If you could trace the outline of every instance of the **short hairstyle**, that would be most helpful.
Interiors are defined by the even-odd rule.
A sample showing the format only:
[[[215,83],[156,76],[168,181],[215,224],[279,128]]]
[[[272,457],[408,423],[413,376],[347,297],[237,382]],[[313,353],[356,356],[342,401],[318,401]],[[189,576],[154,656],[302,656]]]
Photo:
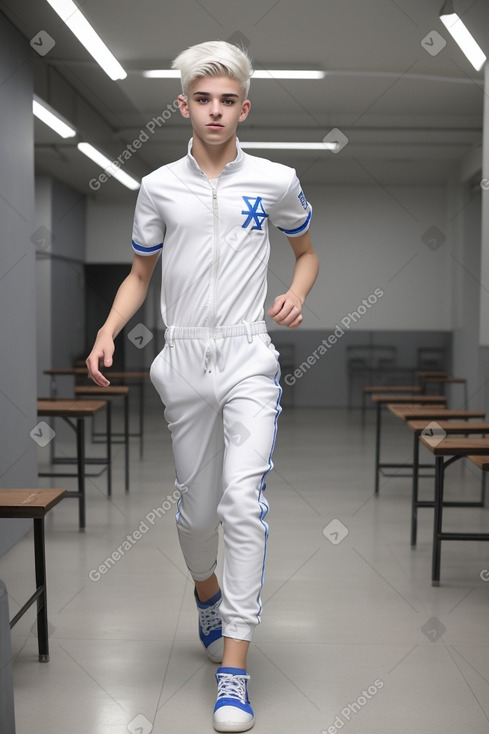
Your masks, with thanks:
[[[246,98],[249,90],[251,76],[253,72],[251,61],[246,51],[235,45],[222,41],[212,41],[195,45],[185,50],[176,57],[172,64],[172,69],[179,69],[181,73],[182,88],[183,94],[187,95],[189,84],[198,78],[209,76],[226,76],[239,81]]]

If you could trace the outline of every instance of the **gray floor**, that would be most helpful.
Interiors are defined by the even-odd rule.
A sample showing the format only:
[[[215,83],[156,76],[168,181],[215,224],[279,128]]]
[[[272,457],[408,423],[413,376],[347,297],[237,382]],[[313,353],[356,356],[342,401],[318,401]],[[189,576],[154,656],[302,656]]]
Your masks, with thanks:
[[[366,431],[361,431],[358,411],[286,410],[282,413],[273,469],[268,484],[270,538],[264,596],[264,613],[249,654],[250,694],[256,713],[255,733],[334,734],[343,729],[349,734],[389,734],[486,733],[489,729],[489,546],[488,542],[445,542],[442,553],[442,586],[433,589],[430,582],[432,509],[420,510],[418,548],[409,548],[409,478],[383,478],[379,498],[373,496],[373,414],[368,414]],[[117,446],[113,500],[106,500],[104,476],[88,484],[87,531],[78,533],[76,500],[66,499],[46,518],[51,660],[46,665],[38,663],[33,610],[12,630],[17,734],[92,734],[212,732],[211,714],[215,696],[214,665],[206,660],[196,636],[196,614],[189,579],[177,544],[173,503],[164,499],[173,492],[173,471],[168,436],[156,403],[147,412],[144,460],[139,459],[137,442],[132,439],[131,494],[124,495],[122,449]],[[0,575],[8,586],[12,616],[31,592],[33,582],[32,533],[0,560]],[[383,447],[386,460],[410,460],[411,436],[407,429],[392,418],[386,421]],[[479,491],[478,471],[456,463],[450,470],[447,496],[475,498]],[[446,528],[489,531],[489,510],[447,509]],[[142,534],[104,575],[96,570],[139,527]],[[422,480],[423,494],[432,493],[432,478]],[[45,480],[43,486],[54,486],[56,482]]]

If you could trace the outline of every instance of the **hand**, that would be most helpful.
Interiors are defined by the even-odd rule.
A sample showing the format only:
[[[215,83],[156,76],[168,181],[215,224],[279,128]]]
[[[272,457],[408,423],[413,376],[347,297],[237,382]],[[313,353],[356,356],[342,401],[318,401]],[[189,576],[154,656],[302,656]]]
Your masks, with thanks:
[[[112,358],[115,348],[113,339],[105,333],[99,332],[91,352],[87,358],[86,363],[90,377],[99,387],[106,387],[111,384],[99,370],[99,363],[102,359],[104,367],[110,367],[113,362]]]
[[[291,328],[296,328],[300,326],[303,320],[302,311],[302,307],[303,303],[298,296],[290,292],[276,297],[273,306],[269,309],[268,314],[277,324]]]

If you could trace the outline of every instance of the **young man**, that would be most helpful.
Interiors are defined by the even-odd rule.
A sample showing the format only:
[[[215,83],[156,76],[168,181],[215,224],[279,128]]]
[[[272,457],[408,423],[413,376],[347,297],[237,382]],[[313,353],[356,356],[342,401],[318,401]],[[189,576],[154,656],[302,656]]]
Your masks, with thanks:
[[[289,291],[277,297],[268,313],[277,324],[291,328],[301,326],[303,303],[316,278],[319,264],[308,234],[311,210],[293,169],[242,153],[236,135],[237,124],[247,118],[251,104],[247,97],[252,70],[249,58],[241,49],[224,42],[208,42],[187,49],[172,64],[181,71],[183,93],[178,98],[181,114],[192,122],[193,135],[185,157],[143,178],[135,213],[133,235],[134,260],[131,272],[121,285],[106,323],[102,326],[87,362],[90,376],[101,387],[110,384],[99,370],[100,359],[105,367],[111,366],[115,337],[142,304],[159,254],[162,261],[161,313],[166,327],[164,347],[151,366],[151,378],[163,402],[171,435],[176,472],[176,486],[181,492],[177,515],[177,529],[184,558],[196,587],[194,591],[199,617],[199,636],[211,660],[222,663],[217,672],[218,693],[213,722],[217,732],[240,732],[252,728],[255,719],[247,694],[246,659],[254,628],[259,622],[268,526],[264,520],[269,507],[263,493],[275,439],[280,396],[278,356],[266,331],[263,309],[269,253],[268,222],[285,232],[297,258]],[[219,523],[223,528],[224,552],[222,595],[216,574]]]

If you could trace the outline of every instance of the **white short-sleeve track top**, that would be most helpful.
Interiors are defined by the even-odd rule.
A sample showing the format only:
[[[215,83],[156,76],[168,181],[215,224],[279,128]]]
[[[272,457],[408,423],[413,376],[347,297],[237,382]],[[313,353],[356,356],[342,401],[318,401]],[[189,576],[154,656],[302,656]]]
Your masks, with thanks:
[[[140,255],[150,255],[161,251],[162,273],[161,310],[165,326],[216,327],[263,320],[267,284],[267,271],[270,249],[268,226],[270,222],[289,237],[299,236],[309,229],[312,210],[302,191],[295,169],[244,153],[237,142],[237,157],[224,168],[215,185],[210,182],[191,154],[192,140],[190,140],[187,155],[173,163],[162,166],[143,178],[135,210],[132,243],[134,251]]]

